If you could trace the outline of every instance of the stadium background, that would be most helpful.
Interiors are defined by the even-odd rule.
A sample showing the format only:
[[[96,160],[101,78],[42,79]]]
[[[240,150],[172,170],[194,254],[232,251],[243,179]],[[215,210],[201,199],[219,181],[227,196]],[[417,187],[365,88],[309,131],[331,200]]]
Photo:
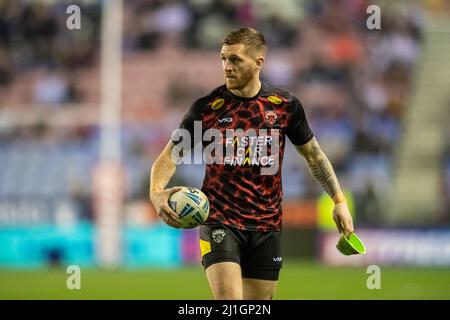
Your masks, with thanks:
[[[411,299],[450,299],[450,164],[448,118],[450,75],[450,2],[445,0],[399,1],[223,0],[126,1],[115,11],[116,1],[0,0],[0,299],[120,298],[125,299],[207,299],[211,297],[200,264],[196,230],[175,230],[160,223],[148,200],[148,176],[151,165],[192,101],[223,82],[218,52],[224,33],[242,26],[254,26],[266,35],[269,50],[262,76],[267,81],[293,91],[303,103],[312,128],[333,165],[350,200],[357,233],[366,243],[368,255],[343,257],[334,250],[338,235],[330,218],[331,205],[289,143],[283,167],[284,200],[283,249],[285,261],[276,299]],[[180,166],[171,184],[201,186],[203,165]],[[81,266],[81,290],[66,289],[66,266]],[[366,9],[373,3],[381,7],[381,30],[368,30]],[[366,285],[369,264],[381,266],[381,290],[369,290]],[[76,4],[81,8],[81,30],[67,29],[68,6]]]

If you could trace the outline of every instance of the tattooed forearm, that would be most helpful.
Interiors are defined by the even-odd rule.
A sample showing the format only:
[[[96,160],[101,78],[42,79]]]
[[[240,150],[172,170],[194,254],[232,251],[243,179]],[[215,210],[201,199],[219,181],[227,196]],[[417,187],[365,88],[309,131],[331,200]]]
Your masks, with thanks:
[[[342,192],[339,183],[332,166],[330,162],[326,156],[321,149],[316,139],[314,137],[311,141],[304,145],[300,146],[296,146],[297,150],[303,155],[307,163],[309,169],[311,173],[317,180],[325,191],[334,199],[337,194]]]
[[[317,163],[312,163],[308,164],[309,169],[311,173],[317,180],[325,191],[333,198],[340,189],[338,181],[331,164],[327,158],[323,156],[323,158],[316,162]]]

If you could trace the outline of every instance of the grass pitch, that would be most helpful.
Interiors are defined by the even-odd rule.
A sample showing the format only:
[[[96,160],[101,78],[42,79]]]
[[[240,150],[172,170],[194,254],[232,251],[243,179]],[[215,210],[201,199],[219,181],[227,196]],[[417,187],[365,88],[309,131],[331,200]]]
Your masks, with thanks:
[[[164,270],[158,269],[150,269],[107,271],[92,269],[81,269],[81,290],[68,290],[65,283],[69,275],[64,268],[58,269],[30,270],[16,270],[0,269],[0,299],[160,299],[164,300],[205,299],[211,298],[207,282],[203,270],[200,266]],[[450,268],[385,267],[381,266],[381,289],[368,289],[366,283],[370,274],[366,273],[366,267],[329,267],[317,263],[287,260],[284,264],[275,298],[292,300],[315,299],[450,299]]]

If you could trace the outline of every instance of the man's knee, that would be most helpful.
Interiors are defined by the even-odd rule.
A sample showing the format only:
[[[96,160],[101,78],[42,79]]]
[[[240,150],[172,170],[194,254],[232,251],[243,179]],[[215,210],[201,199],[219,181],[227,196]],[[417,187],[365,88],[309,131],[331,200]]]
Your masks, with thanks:
[[[214,300],[242,300],[243,298],[241,289],[230,287],[221,287],[213,289]]]
[[[235,263],[227,262],[223,262],[212,265],[206,269],[206,273],[211,290],[215,299],[220,300],[240,300],[243,298],[242,293],[242,283],[241,270],[239,265]]]
[[[243,281],[243,299],[248,300],[272,300],[274,295],[275,290],[277,285],[277,281],[260,280],[256,279],[252,279],[244,278]]]
[[[245,292],[243,296],[243,299],[246,300],[272,300],[274,295],[274,292],[272,291],[270,292],[262,292],[264,293],[258,292]]]

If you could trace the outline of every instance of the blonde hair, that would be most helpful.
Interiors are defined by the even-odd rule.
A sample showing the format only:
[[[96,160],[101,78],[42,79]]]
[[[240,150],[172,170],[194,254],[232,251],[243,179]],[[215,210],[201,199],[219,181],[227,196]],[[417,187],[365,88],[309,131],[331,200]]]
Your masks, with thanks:
[[[260,32],[253,28],[242,28],[238,30],[233,31],[225,35],[224,40],[223,38],[222,45],[243,44],[252,49],[256,51],[262,52],[264,56],[267,50],[267,45],[264,36]]]

